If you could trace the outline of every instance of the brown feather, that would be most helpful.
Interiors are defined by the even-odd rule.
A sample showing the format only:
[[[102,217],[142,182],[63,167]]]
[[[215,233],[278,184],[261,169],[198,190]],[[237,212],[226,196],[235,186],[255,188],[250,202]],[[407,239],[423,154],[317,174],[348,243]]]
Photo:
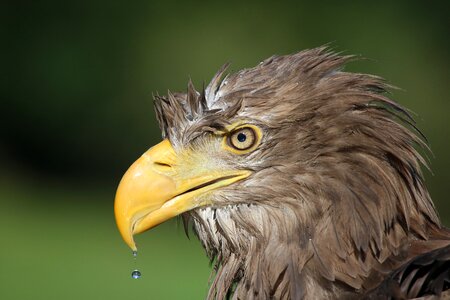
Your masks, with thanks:
[[[190,147],[201,150],[207,143],[207,136],[225,130],[227,125],[240,120],[259,126],[263,131],[263,141],[256,151],[237,158],[228,154],[215,158],[235,167],[253,170],[253,175],[246,180],[213,193],[213,205],[197,209],[186,214],[183,218],[192,218],[195,230],[215,267],[215,276],[208,295],[209,299],[229,297],[236,299],[310,299],[359,298],[382,294],[393,299],[440,294],[448,287],[448,248],[436,250],[450,244],[450,233],[441,224],[424,182],[421,169],[426,163],[416,148],[427,151],[426,143],[407,110],[386,96],[390,86],[377,76],[342,72],[345,63],[357,59],[353,56],[342,56],[323,47],[285,56],[273,56],[257,66],[223,78],[228,65],[222,67],[205,90],[199,94],[189,82],[187,94],[171,94],[155,97],[155,109],[162,132],[177,147]]]

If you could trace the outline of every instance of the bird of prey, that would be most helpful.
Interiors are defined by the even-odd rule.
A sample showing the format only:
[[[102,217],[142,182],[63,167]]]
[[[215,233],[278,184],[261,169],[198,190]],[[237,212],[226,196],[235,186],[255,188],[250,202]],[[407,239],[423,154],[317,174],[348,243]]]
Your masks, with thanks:
[[[221,68],[206,88],[197,91],[190,81],[186,93],[170,93],[155,97],[155,110],[164,140],[148,150],[127,171],[119,184],[115,201],[115,216],[120,233],[130,248],[137,250],[133,236],[181,214],[186,228],[192,225],[215,268],[207,299],[358,299],[433,299],[449,297],[450,277],[450,230],[442,226],[424,182],[421,167],[427,165],[420,148],[427,149],[426,142],[406,109],[386,96],[390,86],[380,77],[343,71],[343,66],[356,57],[336,53],[325,46],[290,55],[274,56],[249,69],[225,76],[227,65]]]

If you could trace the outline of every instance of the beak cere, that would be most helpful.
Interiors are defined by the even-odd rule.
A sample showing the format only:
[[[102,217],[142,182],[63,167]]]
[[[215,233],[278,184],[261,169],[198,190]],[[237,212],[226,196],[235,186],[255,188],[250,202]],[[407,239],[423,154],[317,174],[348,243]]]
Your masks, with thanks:
[[[192,166],[190,172],[183,172],[187,165],[192,165],[177,160],[177,156],[172,146],[168,140],[164,140],[147,151],[130,167],[123,177],[117,189],[114,207],[116,222],[123,239],[133,251],[137,250],[133,235],[143,232],[169,219],[194,208],[209,204],[206,200],[200,201],[199,196],[214,189],[228,185],[249,176],[252,172],[245,170],[205,170],[200,166]],[[192,174],[187,178],[182,178],[184,173]]]

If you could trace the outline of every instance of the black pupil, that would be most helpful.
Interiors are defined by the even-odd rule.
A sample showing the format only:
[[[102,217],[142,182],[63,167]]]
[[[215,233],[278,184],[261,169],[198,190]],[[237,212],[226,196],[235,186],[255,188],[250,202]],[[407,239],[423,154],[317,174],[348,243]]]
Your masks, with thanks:
[[[241,142],[241,143],[246,141],[246,135],[243,133],[239,133],[237,136],[238,141]]]

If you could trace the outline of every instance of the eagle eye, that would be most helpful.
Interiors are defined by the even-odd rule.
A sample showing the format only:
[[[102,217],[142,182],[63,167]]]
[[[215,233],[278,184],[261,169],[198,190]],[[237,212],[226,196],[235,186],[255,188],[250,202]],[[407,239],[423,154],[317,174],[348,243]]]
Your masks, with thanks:
[[[230,150],[239,154],[245,153],[251,151],[256,147],[260,140],[261,134],[259,129],[255,126],[247,125],[233,130],[228,134],[225,137],[226,144]]]

